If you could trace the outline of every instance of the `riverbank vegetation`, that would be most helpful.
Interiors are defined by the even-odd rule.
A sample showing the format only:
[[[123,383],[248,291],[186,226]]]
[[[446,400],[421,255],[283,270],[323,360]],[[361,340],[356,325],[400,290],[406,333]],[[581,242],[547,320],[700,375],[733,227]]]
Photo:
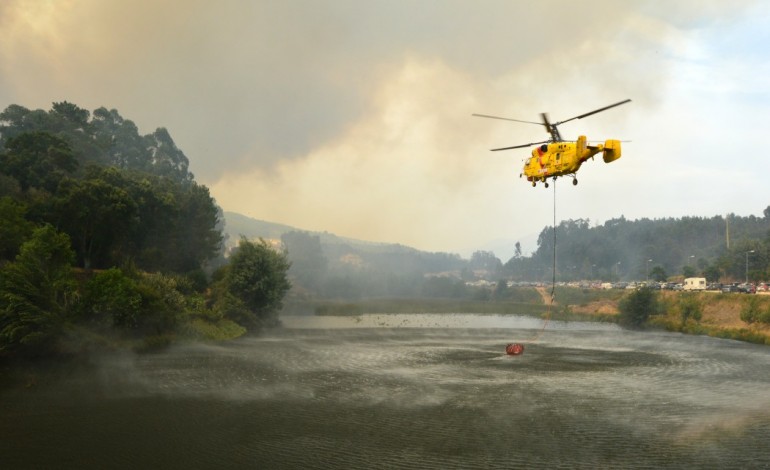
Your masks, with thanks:
[[[275,324],[284,296],[289,288],[287,255],[267,243],[242,239],[231,257],[226,262],[222,248],[222,213],[205,186],[196,183],[188,168],[188,160],[163,127],[142,137],[132,121],[122,118],[116,110],[97,109],[93,113],[63,101],[47,112],[10,105],[0,116],[0,359],[75,355],[95,350],[129,347],[140,350],[159,348],[177,339],[228,339]]]

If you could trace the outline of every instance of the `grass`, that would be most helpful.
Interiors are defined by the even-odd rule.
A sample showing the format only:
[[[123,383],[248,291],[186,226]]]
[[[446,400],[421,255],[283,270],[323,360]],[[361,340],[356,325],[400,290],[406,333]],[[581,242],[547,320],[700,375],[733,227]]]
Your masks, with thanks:
[[[246,333],[246,329],[237,324],[231,320],[223,319],[214,322],[201,318],[194,318],[185,325],[182,330],[185,337],[193,340],[222,341],[234,339],[243,335]]]
[[[747,328],[727,328],[708,325],[690,320],[683,323],[679,317],[668,315],[651,317],[649,323],[652,327],[660,327],[668,331],[678,332],[687,334],[698,335],[702,335],[757,344],[770,345],[770,337],[758,331]]]
[[[570,287],[562,287],[560,286],[555,288],[554,295],[557,302],[562,305],[573,305],[584,306],[592,302],[607,300],[615,302],[620,300],[626,293],[626,290],[618,289],[585,289]]]

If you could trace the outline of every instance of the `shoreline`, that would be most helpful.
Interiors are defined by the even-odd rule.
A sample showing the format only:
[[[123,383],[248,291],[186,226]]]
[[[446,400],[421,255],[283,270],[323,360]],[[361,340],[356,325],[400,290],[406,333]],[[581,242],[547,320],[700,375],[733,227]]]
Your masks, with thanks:
[[[523,315],[562,321],[588,321],[617,323],[620,301],[632,291],[596,291],[565,287],[556,288],[554,305],[549,305],[550,293],[545,287],[532,288],[537,294],[532,301],[527,302],[496,300],[488,301],[452,299],[394,299],[390,298],[347,300],[321,300],[288,303],[283,312],[290,315],[333,315],[352,316],[365,314],[414,313],[445,313]],[[770,311],[770,295],[726,293],[707,291],[691,292],[675,291],[658,291],[657,295],[664,313],[650,316],[646,327],[697,335],[704,335],[770,345],[770,324],[758,322],[750,324],[740,319],[741,313],[751,298],[760,311]],[[686,297],[696,299],[700,307],[700,319],[682,321],[679,310],[679,300]]]

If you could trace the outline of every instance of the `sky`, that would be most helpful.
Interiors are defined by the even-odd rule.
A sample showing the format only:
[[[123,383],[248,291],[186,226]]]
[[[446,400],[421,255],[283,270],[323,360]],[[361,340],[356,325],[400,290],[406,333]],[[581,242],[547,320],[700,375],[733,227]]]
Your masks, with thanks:
[[[224,210],[303,229],[468,256],[475,250],[491,250],[505,262],[520,241],[525,255],[535,250],[538,233],[555,220],[588,219],[593,226],[621,216],[629,219],[724,215],[761,216],[770,203],[769,160],[763,148],[770,110],[770,1],[710,0],[262,0],[3,0],[0,4],[0,110],[14,103],[32,109],[50,109],[52,102],[68,101],[91,111],[104,106],[134,121],[143,135],[165,126],[190,161],[190,169]],[[488,149],[548,139],[542,126],[473,117],[473,112],[538,122],[541,111],[557,122],[626,99],[633,102],[559,127],[564,139],[624,140],[621,159],[606,165],[599,157],[582,165],[577,186],[563,178],[549,188],[533,187],[518,176],[529,149],[492,152]]]

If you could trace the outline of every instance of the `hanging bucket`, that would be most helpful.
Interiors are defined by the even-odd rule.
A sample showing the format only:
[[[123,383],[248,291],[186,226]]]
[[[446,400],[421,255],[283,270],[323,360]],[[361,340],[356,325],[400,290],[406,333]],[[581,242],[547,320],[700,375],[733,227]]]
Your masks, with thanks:
[[[520,343],[511,343],[506,346],[506,354],[509,355],[521,355],[524,351],[524,345]]]

